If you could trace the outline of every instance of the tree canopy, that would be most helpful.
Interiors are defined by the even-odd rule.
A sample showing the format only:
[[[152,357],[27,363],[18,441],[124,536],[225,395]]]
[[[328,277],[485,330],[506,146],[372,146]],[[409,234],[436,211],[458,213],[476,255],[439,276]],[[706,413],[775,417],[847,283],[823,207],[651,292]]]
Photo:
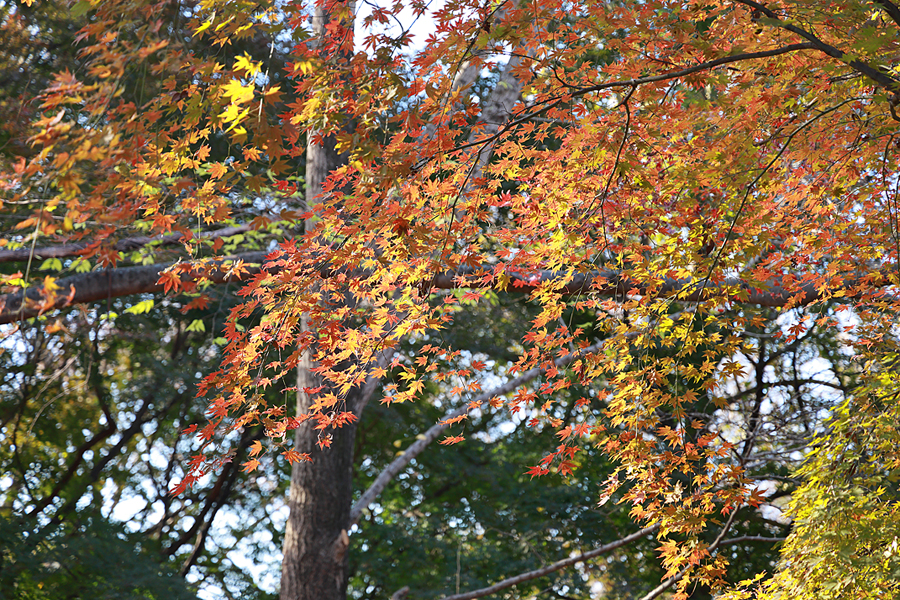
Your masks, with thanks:
[[[527,461],[520,469],[535,478],[577,478],[586,487],[556,510],[578,512],[588,495],[597,507],[625,507],[632,527],[602,542],[653,542],[660,568],[647,600],[672,589],[678,598],[715,592],[734,598],[850,596],[895,593],[900,578],[898,476],[898,286],[900,284],[900,8],[890,1],[449,1],[376,3],[84,0],[75,3],[4,3],[1,114],[14,116],[1,132],[3,350],[15,368],[4,384],[18,397],[3,414],[12,461],[21,461],[24,417],[45,410],[37,401],[51,387],[71,397],[74,386],[93,386],[102,418],[82,429],[82,456],[116,431],[112,406],[135,416],[154,407],[160,425],[198,442],[194,457],[184,456],[174,494],[191,494],[210,474],[225,485],[268,467],[266,461],[287,461],[295,481],[325,488],[354,471],[354,444],[385,425],[366,430],[363,408],[415,433],[401,455],[388,460],[383,448],[355,467],[367,487],[350,506],[350,487],[315,510],[333,511],[334,522],[324,543],[346,565],[347,537],[387,486],[436,440],[471,474],[466,509],[452,519],[469,545],[488,521],[471,499],[484,497],[500,514],[514,502],[478,489],[478,461]],[[130,385],[155,387],[151,370],[164,363],[159,346],[173,343],[169,360],[188,347],[176,341],[195,334],[179,391],[205,399],[185,403],[178,418],[160,412],[160,400],[128,407]],[[26,467],[11,485],[29,500],[7,500],[28,515],[76,502]],[[154,314],[155,350],[116,340],[130,315]],[[371,520],[369,547],[393,529],[431,532],[427,513]],[[779,561],[741,561],[746,544],[780,542]],[[28,356],[61,356],[78,344],[82,362],[58,369]],[[59,441],[30,449],[36,466],[72,450]],[[124,343],[141,377],[117,371],[112,353]],[[512,325],[476,316],[511,310]],[[420,506],[436,499],[410,481]],[[65,411],[98,413],[73,399]],[[25,31],[45,35],[46,45],[26,41]],[[76,44],[77,53],[62,53],[55,44]]]

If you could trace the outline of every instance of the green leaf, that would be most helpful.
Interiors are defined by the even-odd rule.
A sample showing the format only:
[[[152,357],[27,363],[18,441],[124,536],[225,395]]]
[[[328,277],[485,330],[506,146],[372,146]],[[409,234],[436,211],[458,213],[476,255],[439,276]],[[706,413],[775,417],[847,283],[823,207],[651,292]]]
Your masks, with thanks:
[[[77,17],[83,16],[93,8],[90,2],[83,0],[79,0],[69,11],[72,16]]]
[[[70,268],[77,273],[85,273],[90,271],[92,267],[91,263],[83,257],[78,257],[71,263]]]
[[[153,299],[148,299],[135,304],[130,307],[125,309],[124,313],[135,314],[141,314],[149,312],[153,307],[155,303]]]
[[[194,319],[191,323],[186,329],[186,331],[193,332],[205,332],[205,325],[201,319]]]
[[[62,262],[59,258],[48,258],[40,265],[39,270],[46,270],[61,271],[63,267]]]

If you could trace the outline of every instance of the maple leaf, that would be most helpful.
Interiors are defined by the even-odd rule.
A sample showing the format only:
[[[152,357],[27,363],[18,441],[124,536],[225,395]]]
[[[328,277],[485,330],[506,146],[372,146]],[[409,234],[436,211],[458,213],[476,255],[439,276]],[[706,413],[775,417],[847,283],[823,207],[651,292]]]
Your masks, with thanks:
[[[253,457],[257,455],[263,451],[263,448],[262,444],[259,440],[255,440],[251,445],[248,450],[251,457]]]
[[[214,179],[218,179],[225,175],[228,171],[228,169],[225,165],[220,162],[215,162],[209,165],[209,170],[210,176]]]
[[[533,478],[537,476],[541,476],[545,475],[549,473],[549,469],[545,467],[541,466],[535,466],[530,468],[526,472],[526,474]]]
[[[288,461],[292,465],[297,462],[311,462],[312,460],[309,454],[305,453],[300,453],[293,449],[289,449],[281,453]]]
[[[34,318],[63,305],[54,286],[68,287],[67,304],[100,302],[135,293],[199,293],[183,310],[208,309],[207,286],[245,281],[225,326],[221,371],[201,383],[202,392],[216,391],[200,441],[211,442],[221,426],[262,424],[267,435],[281,437],[307,419],[321,449],[332,444],[327,431],[356,419],[345,407],[358,388],[384,377],[384,403],[413,401],[429,393],[428,377],[453,396],[476,392],[492,381],[473,347],[406,351],[425,340],[461,340],[472,309],[491,309],[497,321],[483,338],[506,336],[508,320],[523,320],[524,333],[487,344],[520,354],[500,376],[528,378],[507,404],[532,427],[555,429],[561,443],[528,473],[573,472],[577,442],[608,429],[622,434],[595,441],[626,481],[634,519],[660,519],[681,537],[663,553],[670,575],[689,565],[676,594],[700,571],[716,583],[723,554],[701,547],[718,513],[763,502],[747,472],[761,446],[775,455],[810,454],[799,471],[794,538],[826,527],[800,505],[804,496],[821,509],[852,476],[818,457],[866,449],[867,469],[891,471],[881,460],[896,437],[892,404],[897,313],[896,93],[900,83],[892,57],[900,17],[890,2],[859,4],[733,2],[505,4],[489,11],[471,1],[433,11],[435,30],[422,50],[408,47],[409,37],[360,36],[337,8],[308,32],[295,16],[280,21],[230,5],[202,6],[183,18],[201,48],[169,44],[174,24],[146,19],[147,5],[100,1],[75,3],[74,14],[92,13],[79,33],[79,72],[56,74],[41,93],[3,106],[9,157],[0,174],[10,225],[2,241],[4,260],[28,262],[9,282],[4,323]],[[311,412],[293,417],[246,399],[291,377],[299,365],[321,380]],[[837,364],[852,354],[861,364],[821,382],[789,384],[780,362],[810,356]],[[285,73],[270,75],[268,63],[234,51],[245,42],[301,32],[308,43],[285,49]],[[82,278],[53,280],[34,259],[43,255],[90,261]],[[305,183],[295,169],[328,140],[342,158]],[[809,411],[786,408],[851,371],[855,381]],[[831,537],[788,551],[781,573],[805,573],[803,557]],[[130,98],[129,70],[154,78],[149,97]],[[360,26],[389,23],[404,6],[374,7]],[[238,254],[230,264],[214,269],[202,254],[211,235],[213,250]],[[472,55],[484,63],[474,70],[443,68]],[[694,496],[671,483],[679,477],[707,490]],[[712,431],[729,431],[747,447],[739,451]],[[510,389],[500,387],[487,403],[499,409]],[[828,550],[818,571],[829,572],[828,556],[869,556]],[[515,303],[529,303],[528,318],[510,317]],[[571,386],[586,391],[563,412]],[[816,451],[801,431],[822,432]],[[188,486],[204,465],[189,461]],[[289,96],[279,90],[279,77],[292,77]],[[164,267],[176,246],[183,262]],[[390,358],[390,368],[375,366],[380,351]],[[204,320],[196,319],[185,332],[198,335]],[[305,207],[278,215],[271,205]],[[417,18],[429,8],[414,2]]]
[[[222,88],[223,94],[235,104],[242,104],[253,100],[255,86],[251,84],[246,85],[237,80],[232,79],[225,84]]]
[[[161,273],[157,284],[163,286],[165,293],[171,293],[177,290],[181,287],[181,279],[179,275],[172,271],[165,271]]]
[[[211,148],[208,144],[204,144],[196,151],[195,156],[199,161],[205,161],[211,152]]]
[[[439,422],[443,425],[451,425],[459,422],[468,418],[468,414],[463,414],[455,417],[449,418]]]

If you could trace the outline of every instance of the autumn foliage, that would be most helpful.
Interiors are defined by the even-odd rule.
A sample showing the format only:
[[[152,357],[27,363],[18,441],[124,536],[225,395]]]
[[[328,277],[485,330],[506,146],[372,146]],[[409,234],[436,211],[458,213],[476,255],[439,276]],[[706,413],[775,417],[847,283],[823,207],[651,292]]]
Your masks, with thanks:
[[[661,560],[683,598],[695,583],[722,585],[729,566],[719,548],[736,509],[766,500],[752,471],[757,442],[721,424],[733,406],[732,382],[753,376],[736,356],[754,344],[770,310],[784,315],[773,338],[789,346],[813,328],[829,331],[859,367],[860,380],[839,403],[818,415],[792,506],[795,523],[778,575],[731,590],[735,597],[789,592],[789,597],[894,589],[900,563],[897,538],[897,338],[900,213],[899,197],[900,9],[891,2],[587,1],[392,3],[353,19],[358,6],[327,0],[317,5],[328,18],[325,37],[314,39],[308,4],[203,0],[176,11],[191,23],[193,38],[178,38],[166,25],[170,2],[79,1],[81,70],[58,73],[39,97],[30,100],[29,153],[2,155],[4,210],[19,217],[2,242],[4,252],[33,252],[29,269],[5,276],[4,323],[42,316],[84,299],[76,272],[55,276],[39,269],[40,248],[71,246],[68,268],[116,270],[124,264],[161,264],[150,289],[192,296],[191,306],[205,306],[208,285],[240,281],[242,302],[224,324],[225,359],[198,392],[209,401],[209,425],[190,431],[205,443],[181,489],[228,457],[214,442],[226,429],[264,423],[270,442],[254,444],[246,470],[271,451],[292,462],[309,459],[291,448],[289,430],[313,426],[328,447],[330,432],[357,417],[343,405],[347,391],[393,373],[382,402],[414,402],[430,381],[465,399],[480,394],[479,363],[449,371],[440,366],[461,349],[439,343],[441,329],[487,295],[520,293],[539,308],[510,377],[541,368],[540,384],[468,406],[524,414],[536,425],[558,427],[559,443],[530,474],[569,473],[586,443],[600,446],[619,465],[598,499],[629,502],[635,523],[657,526]],[[323,382],[307,415],[264,403],[261,391],[272,385],[296,392],[294,373],[304,351],[311,351]],[[303,203],[301,170],[308,138],[347,156],[313,207]],[[582,403],[603,402],[604,412],[563,426],[551,416],[555,393],[576,382],[597,392]],[[277,73],[267,57],[216,51],[260,34],[290,47],[290,61]],[[513,91],[513,99],[489,116],[472,85],[479,74]],[[216,228],[229,228],[279,243],[241,254]],[[430,339],[410,361],[391,353],[402,339]],[[402,31],[390,24],[411,16],[432,24]],[[138,235],[154,240],[127,254],[120,244]],[[464,440],[464,416],[459,416],[445,442]],[[164,254],[172,245],[185,251],[176,259]]]

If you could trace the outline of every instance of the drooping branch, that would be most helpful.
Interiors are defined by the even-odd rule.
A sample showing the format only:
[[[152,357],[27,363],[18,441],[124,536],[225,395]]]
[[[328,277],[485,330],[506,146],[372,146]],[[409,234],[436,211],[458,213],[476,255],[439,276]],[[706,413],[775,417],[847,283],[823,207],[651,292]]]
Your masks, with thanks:
[[[530,382],[545,372],[544,368],[534,368],[511,380],[502,385],[481,394],[431,427],[380,473],[351,509],[351,525],[358,523],[363,511],[374,501],[391,481],[417,456],[439,437],[451,424],[452,420],[467,414],[470,405],[482,404],[493,398],[505,395]],[[597,350],[603,345],[601,341],[578,352],[572,353],[554,360],[554,365],[558,368],[565,367],[578,358]]]
[[[662,583],[640,599],[642,600],[653,600],[679,581],[683,578],[690,568],[690,564],[680,570],[678,573],[665,579]],[[733,524],[739,510],[734,509],[731,513],[727,521],[722,528],[713,543],[708,546],[706,550],[709,555],[712,555],[722,543],[724,537],[730,529]]]
[[[33,249],[27,248],[0,251],[0,263],[17,262],[22,262],[30,259],[69,258],[80,256],[91,244],[82,243],[78,244],[66,244]],[[168,235],[151,237],[143,236],[121,239],[112,246],[115,251],[123,252],[134,251],[155,242],[158,246],[168,246],[176,244],[185,238],[180,232]],[[252,228],[248,225],[242,225],[211,231],[206,231],[194,235],[195,238],[206,239],[224,238],[247,232]]]
[[[381,381],[381,378],[375,376],[370,372],[362,386],[352,406],[352,410],[359,420],[361,419],[364,409],[373,396]],[[386,352],[382,352],[376,358],[375,366],[382,369],[387,369],[390,363],[390,358]]]
[[[536,367],[524,373],[517,378],[480,395],[448,415],[441,421],[432,426],[408,448],[382,471],[351,509],[351,524],[357,524],[363,512],[380,494],[391,480],[395,477],[418,455],[457,419],[468,412],[469,406],[486,402],[492,398],[504,395],[529,382],[547,371],[543,368]],[[554,360],[554,367],[559,368],[566,367],[580,357],[596,352],[602,348],[606,341],[601,341],[580,350]],[[626,338],[633,339],[639,335],[639,331],[632,331],[624,335]],[[671,317],[675,318],[682,313],[676,313]]]
[[[511,577],[485,588],[464,593],[444,597],[442,600],[472,600],[493,594],[518,584],[547,575],[578,563],[584,562],[610,552],[633,542],[653,533],[658,529],[660,525],[653,525],[620,539],[585,553],[556,562],[538,569]]]
[[[576,89],[539,107],[529,107],[516,115],[502,127],[488,134],[454,147],[452,151],[458,151],[477,146],[488,146],[514,127],[541,117],[552,110],[574,99],[596,92],[611,89],[637,88],[642,85],[675,80],[728,64],[773,57],[803,50],[817,49],[816,45],[810,42],[805,42],[764,51],[741,53],[722,57],[670,72],[631,79],[605,82]]]

